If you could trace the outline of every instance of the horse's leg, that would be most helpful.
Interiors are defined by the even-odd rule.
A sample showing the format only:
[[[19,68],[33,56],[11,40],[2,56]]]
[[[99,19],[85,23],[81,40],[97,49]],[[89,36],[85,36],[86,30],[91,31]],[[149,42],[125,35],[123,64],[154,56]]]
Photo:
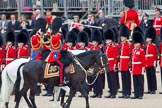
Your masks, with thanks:
[[[88,95],[86,91],[80,83],[80,87],[79,85],[78,90],[85,98],[86,102],[86,108],[90,108],[89,105],[89,99]]]
[[[64,102],[63,108],[69,108],[71,103],[72,99],[76,93],[76,89],[71,88],[70,91],[70,95],[67,100],[65,104]]]
[[[27,97],[27,93],[25,93],[23,97],[24,97],[25,100],[29,107],[30,108],[32,108],[32,105]]]
[[[58,108],[58,104],[57,101],[59,97],[60,91],[61,88],[59,87],[54,87],[55,94],[54,95],[54,108]]]
[[[29,98],[33,106],[33,108],[37,108],[36,104],[35,103],[35,96],[36,90],[35,92],[37,85],[38,84],[32,84],[30,88],[30,94]]]
[[[61,89],[61,100],[60,105],[63,106],[64,102],[64,100],[66,92],[65,90]]]
[[[8,106],[9,102],[6,102],[5,104],[6,108],[10,108]]]

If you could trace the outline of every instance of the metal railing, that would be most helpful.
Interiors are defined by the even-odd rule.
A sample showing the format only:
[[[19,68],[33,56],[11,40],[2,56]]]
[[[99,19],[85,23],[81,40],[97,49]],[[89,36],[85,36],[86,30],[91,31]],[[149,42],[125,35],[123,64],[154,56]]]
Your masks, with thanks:
[[[26,11],[32,11],[32,8],[39,8],[43,6],[43,9],[50,8],[52,8],[54,12],[62,11],[66,11],[65,10],[69,12],[72,11],[81,11],[90,10],[88,11],[94,10],[98,11],[99,9],[103,9],[107,15],[118,15],[120,11],[121,11],[124,9],[123,0],[20,0],[20,7],[21,8],[19,8],[21,12]],[[135,2],[135,8],[137,9],[148,10],[153,9],[156,7],[161,7],[162,9],[162,0],[134,0]],[[17,5],[18,7],[17,1],[19,1],[19,0],[0,0],[0,10],[8,10],[13,9],[17,10]]]

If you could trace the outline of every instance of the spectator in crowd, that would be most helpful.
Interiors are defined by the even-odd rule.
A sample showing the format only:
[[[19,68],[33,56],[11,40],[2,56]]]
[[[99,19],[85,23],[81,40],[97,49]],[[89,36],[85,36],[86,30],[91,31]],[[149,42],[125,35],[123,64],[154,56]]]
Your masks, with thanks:
[[[124,14],[124,12],[122,11],[119,12],[120,17],[122,17]]]
[[[2,38],[3,42],[4,45],[5,43],[5,38],[6,40],[5,36],[5,32],[7,29],[8,21],[6,19],[6,15],[4,14],[2,14],[0,24],[0,29],[2,36],[3,40]]]
[[[8,24],[8,29],[13,30],[18,30],[20,22],[17,20],[16,21],[16,17],[13,13],[10,17],[11,18],[11,22],[10,20]]]
[[[143,18],[143,10],[138,10],[138,17],[140,24],[142,22]]]
[[[31,15],[30,20],[33,20],[36,16],[36,8],[33,8],[32,11],[32,17]]]
[[[105,20],[105,15],[103,11],[101,9],[98,13],[96,21],[97,26],[98,25]]]
[[[148,20],[149,16],[147,13],[145,13],[142,20],[140,24],[140,26],[144,32],[148,27],[152,26],[151,22]]]
[[[92,19],[92,15],[93,14],[89,13],[87,19],[88,20],[83,21],[82,24],[85,25],[90,25],[88,26],[93,25],[94,25],[94,21]]]
[[[71,29],[75,28],[79,30],[81,29],[82,25],[80,22],[79,16],[76,15],[72,18],[74,18],[72,23],[71,24],[70,30],[73,30]]]
[[[21,19],[19,27],[20,31],[22,29],[30,29],[30,25],[28,21],[26,19],[25,15],[21,15],[20,21]]]
[[[35,18],[34,17],[31,23],[31,28],[34,29],[35,28],[37,19],[41,17],[42,15],[41,16],[41,11],[38,9],[37,8],[35,15],[36,15]]]

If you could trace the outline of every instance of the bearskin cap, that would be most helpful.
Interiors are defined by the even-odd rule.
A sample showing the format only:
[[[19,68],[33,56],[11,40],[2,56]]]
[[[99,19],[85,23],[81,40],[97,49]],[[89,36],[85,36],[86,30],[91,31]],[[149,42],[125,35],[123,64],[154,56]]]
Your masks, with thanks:
[[[66,44],[68,42],[72,42],[73,44],[73,46],[76,42],[77,38],[77,34],[75,32],[71,31],[67,33],[65,40]]]
[[[137,31],[136,31],[134,32],[133,32],[132,36],[132,40],[133,44],[138,43],[139,43],[143,44],[144,42],[143,36],[142,36],[141,32]]]
[[[123,0],[125,6],[131,8],[135,7],[134,6],[134,0]]]
[[[144,33],[142,29],[140,28],[142,27],[138,27],[138,26],[134,28],[133,32],[139,31],[137,32],[140,32],[143,36],[144,34]]]
[[[86,26],[83,30],[83,31],[87,32],[89,39],[91,39],[91,29],[87,27]]]
[[[100,30],[96,29],[94,29],[93,31],[92,29],[91,41],[97,41],[99,43],[97,44],[102,44],[102,34]]]
[[[110,40],[115,41],[115,38],[114,33],[112,29],[107,29],[104,33],[104,40]]]
[[[60,29],[62,26],[62,18],[61,17],[57,17],[53,19],[52,26],[52,34],[54,34],[58,33]]]
[[[36,30],[37,32],[40,28],[41,30],[41,31],[45,33],[46,31],[46,20],[43,18],[39,18],[38,20],[37,18],[36,25]]]
[[[15,34],[13,30],[11,30],[7,32],[6,37],[6,42],[12,42],[14,45],[15,39]]]
[[[152,42],[154,42],[156,38],[156,31],[154,27],[148,27],[150,28],[146,29],[145,36],[145,38],[151,38],[152,40]]]
[[[130,31],[129,31],[128,27],[127,27],[123,25],[120,27],[120,37],[123,36],[123,37],[127,37],[127,39],[128,39],[130,35]]]
[[[25,30],[21,30],[20,33],[17,34],[16,39],[18,43],[22,43],[26,44],[28,40],[28,32]]]
[[[119,33],[117,29],[118,28],[112,28],[112,29],[114,33],[115,38],[115,42],[119,42]]]
[[[77,42],[81,42],[85,43],[85,46],[88,46],[88,42],[89,42],[88,38],[88,34],[84,31],[80,31],[82,32],[79,32],[77,39]]]

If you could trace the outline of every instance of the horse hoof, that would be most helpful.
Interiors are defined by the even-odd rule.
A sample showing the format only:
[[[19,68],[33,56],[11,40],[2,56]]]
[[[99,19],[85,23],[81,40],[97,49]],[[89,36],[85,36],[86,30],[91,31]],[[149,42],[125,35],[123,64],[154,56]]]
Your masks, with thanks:
[[[62,103],[62,108],[69,108],[68,105],[69,107],[68,103],[64,103],[63,105]]]

